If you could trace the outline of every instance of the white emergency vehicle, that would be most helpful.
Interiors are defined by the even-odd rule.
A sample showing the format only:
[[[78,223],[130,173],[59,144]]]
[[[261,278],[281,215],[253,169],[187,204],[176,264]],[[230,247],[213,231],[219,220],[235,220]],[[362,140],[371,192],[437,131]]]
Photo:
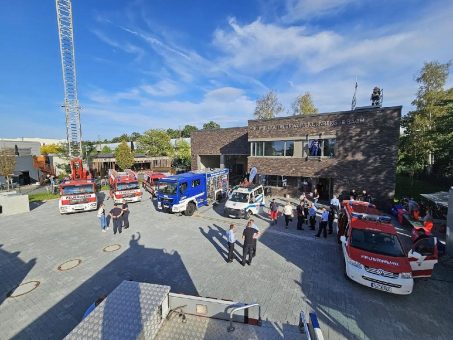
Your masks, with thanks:
[[[230,195],[225,205],[224,211],[224,215],[228,217],[241,218],[249,219],[251,215],[258,214],[261,209],[265,206],[265,200],[264,189],[262,185],[256,185],[254,186],[241,186],[234,189]]]

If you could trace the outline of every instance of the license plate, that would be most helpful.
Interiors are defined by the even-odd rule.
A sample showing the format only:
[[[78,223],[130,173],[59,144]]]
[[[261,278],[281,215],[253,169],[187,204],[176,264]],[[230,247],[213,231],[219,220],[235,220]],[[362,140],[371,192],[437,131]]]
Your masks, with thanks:
[[[158,209],[162,209],[162,206],[161,202],[158,202]]]
[[[391,287],[381,284],[377,283],[373,283],[372,281],[371,286],[372,288],[388,292],[391,292]]]
[[[229,215],[230,219],[231,218],[237,217],[233,215]]]

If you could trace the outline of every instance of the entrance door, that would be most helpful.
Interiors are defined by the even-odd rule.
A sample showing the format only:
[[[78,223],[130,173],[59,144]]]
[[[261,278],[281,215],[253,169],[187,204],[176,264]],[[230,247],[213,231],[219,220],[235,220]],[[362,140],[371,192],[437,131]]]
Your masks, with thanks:
[[[333,195],[333,179],[329,178],[319,178],[316,187],[320,196],[320,199],[327,200],[329,200]]]

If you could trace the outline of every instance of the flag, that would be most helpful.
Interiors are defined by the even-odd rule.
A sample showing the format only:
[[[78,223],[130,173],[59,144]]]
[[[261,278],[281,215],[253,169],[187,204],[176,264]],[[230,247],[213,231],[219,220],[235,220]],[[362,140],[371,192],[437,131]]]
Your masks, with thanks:
[[[354,110],[356,106],[356,95],[358,84],[356,79],[355,86],[355,88],[353,97],[352,101],[351,110]]]

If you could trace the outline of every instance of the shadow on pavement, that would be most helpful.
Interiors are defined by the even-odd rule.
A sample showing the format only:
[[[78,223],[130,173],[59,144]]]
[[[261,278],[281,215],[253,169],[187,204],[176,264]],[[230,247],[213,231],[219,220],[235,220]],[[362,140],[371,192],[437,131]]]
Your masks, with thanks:
[[[178,252],[168,252],[164,249],[147,248],[139,244],[140,233],[136,238],[133,234],[129,243],[129,248],[103,268],[57,303],[13,337],[15,339],[50,338],[55,339],[64,337],[80,322],[86,309],[101,295],[108,294],[124,280],[130,280],[171,286],[173,292],[195,295],[198,293],[188,272]],[[135,316],[126,316],[126,322],[132,322],[131,317],[136,318],[140,311]],[[109,256],[109,253],[102,253],[100,249],[99,256]],[[64,276],[65,272],[60,274]]]
[[[28,262],[22,261],[19,257],[20,252],[16,252],[12,253],[4,250],[2,244],[0,244],[0,305],[4,302],[10,292],[22,283],[23,279],[27,276],[28,272],[33,268],[36,263],[36,257]]]

